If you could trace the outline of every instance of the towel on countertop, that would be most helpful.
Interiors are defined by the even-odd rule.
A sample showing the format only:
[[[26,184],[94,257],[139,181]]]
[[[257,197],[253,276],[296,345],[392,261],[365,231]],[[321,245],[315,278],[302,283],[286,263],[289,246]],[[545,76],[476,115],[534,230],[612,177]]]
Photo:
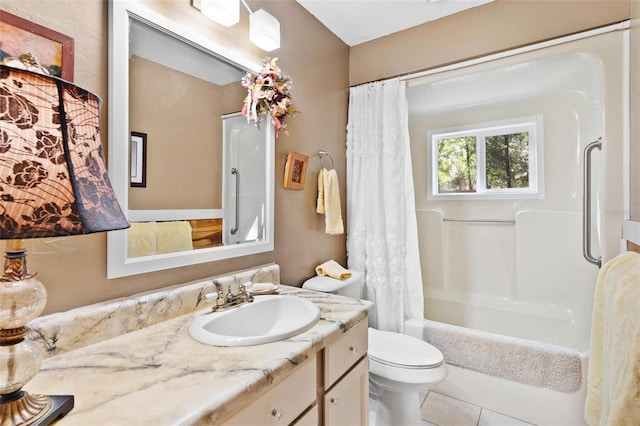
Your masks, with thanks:
[[[158,222],[158,234],[157,245],[158,253],[167,253],[180,251],[193,250],[192,229],[188,221],[173,221],[169,222]]]
[[[131,258],[152,255],[157,253],[157,244],[158,224],[155,222],[131,222],[128,232],[128,257]]]
[[[625,252],[606,263],[600,271],[596,285],[592,320],[591,345],[588,374],[587,395],[585,405],[585,419],[590,426],[640,425],[640,255],[632,252]]]
[[[329,260],[319,265],[315,268],[316,274],[319,276],[327,276],[338,279],[342,280],[351,277],[351,272],[340,265],[340,264],[333,260]]]
[[[318,194],[316,211],[320,214],[325,214],[325,233],[332,235],[344,234],[344,230],[341,211],[339,188],[337,172],[333,169],[328,171],[324,168],[320,170],[318,177]]]

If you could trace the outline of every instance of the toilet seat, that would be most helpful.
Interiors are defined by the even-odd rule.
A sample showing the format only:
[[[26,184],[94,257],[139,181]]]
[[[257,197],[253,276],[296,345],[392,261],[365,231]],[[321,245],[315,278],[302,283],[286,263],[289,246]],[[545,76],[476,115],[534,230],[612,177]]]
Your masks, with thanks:
[[[427,343],[414,337],[397,333],[387,332],[369,328],[369,346],[368,351],[370,379],[373,383],[389,391],[402,392],[421,392],[446,378],[448,370],[443,355],[438,349]]]
[[[396,367],[405,369],[420,370],[435,368],[441,366],[444,361],[443,354],[436,348],[428,343],[411,336],[398,333],[377,330],[369,327],[369,344],[368,353],[369,359],[378,363],[392,367]]]

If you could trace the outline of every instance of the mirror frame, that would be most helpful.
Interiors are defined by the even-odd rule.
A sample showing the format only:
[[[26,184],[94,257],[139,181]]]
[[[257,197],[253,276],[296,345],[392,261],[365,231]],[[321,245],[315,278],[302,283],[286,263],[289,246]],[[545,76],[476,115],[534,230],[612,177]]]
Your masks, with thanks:
[[[256,74],[262,69],[259,65],[218,44],[199,35],[146,7],[134,2],[123,0],[109,0],[109,71],[108,86],[109,102],[108,109],[109,143],[108,155],[109,163],[109,174],[113,188],[126,216],[130,218],[133,212],[128,210],[129,169],[129,22],[130,18],[139,20],[178,38],[246,71]],[[264,125],[269,126],[266,139],[267,147],[265,184],[267,189],[266,196],[266,219],[265,239],[261,241],[235,245],[223,246],[132,258],[127,258],[127,230],[107,232],[107,275],[109,279],[210,262],[271,251],[274,249],[274,186],[275,146],[273,126],[270,120],[264,120]]]

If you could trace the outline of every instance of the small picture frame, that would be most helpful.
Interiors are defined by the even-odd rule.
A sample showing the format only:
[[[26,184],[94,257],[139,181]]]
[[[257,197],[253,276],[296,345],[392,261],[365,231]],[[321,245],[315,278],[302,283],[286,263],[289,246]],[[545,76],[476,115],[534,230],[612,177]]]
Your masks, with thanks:
[[[284,188],[288,189],[299,190],[304,189],[304,185],[309,157],[305,155],[295,152],[289,152],[286,161],[284,179]]]
[[[4,11],[0,10],[0,37],[2,41],[0,49],[0,61],[8,56],[17,57],[22,54],[30,53],[48,70],[50,74],[71,82],[74,80],[74,58],[75,42],[73,38],[43,26]]]
[[[130,152],[130,187],[146,187],[146,162],[147,140],[147,133],[135,132],[131,131]]]

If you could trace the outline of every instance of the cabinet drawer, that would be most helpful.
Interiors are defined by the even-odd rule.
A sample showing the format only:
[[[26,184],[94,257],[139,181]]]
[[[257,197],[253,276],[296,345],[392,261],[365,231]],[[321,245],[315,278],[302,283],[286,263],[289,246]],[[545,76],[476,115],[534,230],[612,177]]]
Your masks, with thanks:
[[[318,405],[314,405],[311,409],[297,420],[292,426],[318,426],[319,416]]]
[[[368,323],[366,319],[360,322],[337,341],[325,349],[324,366],[324,381],[325,389],[330,388],[335,382],[339,378],[364,355],[368,352]]]
[[[315,356],[281,382],[251,403],[223,424],[227,425],[288,425],[309,407],[316,399],[316,375],[317,371],[316,360]]]
[[[364,358],[328,392],[324,395],[324,417],[326,425],[335,426],[368,426],[368,395],[369,391],[368,368],[368,358]]]

